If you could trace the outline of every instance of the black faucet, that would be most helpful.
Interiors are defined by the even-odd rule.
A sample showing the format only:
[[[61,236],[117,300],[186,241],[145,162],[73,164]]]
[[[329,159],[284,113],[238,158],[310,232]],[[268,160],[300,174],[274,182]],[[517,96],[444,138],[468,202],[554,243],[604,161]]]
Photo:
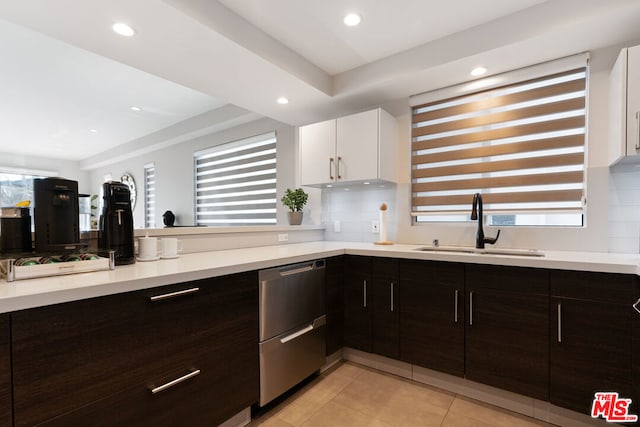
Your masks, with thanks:
[[[473,197],[472,207],[471,220],[478,220],[478,226],[476,238],[476,248],[481,249],[485,248],[485,244],[495,244],[498,240],[500,233],[499,229],[495,238],[489,238],[484,236],[483,225],[483,204],[482,197],[480,193],[475,193]]]

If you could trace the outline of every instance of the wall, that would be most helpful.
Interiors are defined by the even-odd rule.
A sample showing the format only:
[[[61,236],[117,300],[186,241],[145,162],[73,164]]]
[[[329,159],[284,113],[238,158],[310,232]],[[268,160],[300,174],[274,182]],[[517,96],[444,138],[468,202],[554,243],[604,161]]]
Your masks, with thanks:
[[[607,164],[608,124],[609,63],[591,70],[588,106],[589,110],[587,152],[587,214],[585,227],[503,227],[498,246],[508,248],[534,248],[550,250],[574,250],[600,252],[615,251],[638,253],[640,226],[640,185],[632,184],[638,181],[640,171],[628,170],[611,173],[611,188],[609,168]],[[464,224],[423,224],[415,226],[411,224],[410,209],[411,190],[410,185],[410,110],[407,104],[406,114],[399,116],[398,153],[400,177],[393,194],[386,190],[359,190],[357,197],[331,194],[323,190],[322,201],[323,217],[322,221],[326,228],[325,236],[329,240],[371,241],[371,237],[366,232],[375,213],[372,209],[380,200],[388,200],[395,196],[393,229],[390,234],[398,243],[429,244],[436,238],[443,245],[474,245],[477,225],[471,222]],[[340,219],[344,224],[342,234],[332,232],[332,222]],[[484,234],[491,236],[497,233],[496,228],[487,226]],[[609,192],[613,187],[616,191],[610,202]],[[359,216],[352,212],[363,212]]]
[[[0,153],[0,170],[36,170],[53,172],[57,172],[57,177],[78,181],[79,193],[89,193],[91,189],[88,172],[80,170],[79,162],[60,159],[54,159],[35,156],[28,156],[9,153]]]
[[[277,190],[278,200],[286,188],[295,186],[295,144],[296,136],[293,127],[267,118],[257,120],[221,131],[202,136],[174,145],[144,154],[106,166],[97,167],[90,171],[91,189],[92,193],[99,193],[105,175],[110,174],[116,181],[125,171],[133,175],[138,188],[138,201],[134,209],[134,226],[141,229],[144,225],[144,165],[153,162],[155,166],[156,192],[156,227],[162,227],[162,214],[167,210],[171,210],[176,216],[176,225],[194,225],[194,186],[193,153],[206,148],[275,130],[277,135]],[[286,208],[278,201],[277,224],[286,224]],[[304,222],[309,224],[309,218]]]

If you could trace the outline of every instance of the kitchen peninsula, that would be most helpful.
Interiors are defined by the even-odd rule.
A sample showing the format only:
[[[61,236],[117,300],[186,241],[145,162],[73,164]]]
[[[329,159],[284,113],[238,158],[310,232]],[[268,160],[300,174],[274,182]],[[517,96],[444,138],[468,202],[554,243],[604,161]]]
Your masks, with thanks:
[[[317,241],[301,243],[184,254],[178,258],[118,267],[114,270],[20,281],[0,284],[0,309],[5,332],[11,329],[13,359],[14,425],[66,425],[91,417],[124,423],[152,419],[162,426],[188,413],[200,413],[194,424],[231,419],[236,425],[244,423],[236,418],[257,402],[258,390],[257,328],[258,270],[322,258],[327,260],[327,354],[329,363],[343,358],[461,393],[459,387],[482,389],[486,401],[502,405],[530,416],[554,422],[555,411],[585,414],[584,392],[590,393],[591,379],[580,375],[594,370],[626,396],[639,384],[632,382],[632,327],[632,305],[640,292],[638,281],[640,255],[546,251],[542,257],[420,251],[418,245],[375,246],[367,243]],[[467,352],[451,350],[450,356],[462,362],[461,372],[442,367],[429,350],[433,328],[443,328],[453,325],[452,334],[467,342]],[[520,350],[529,356],[533,350],[498,341],[504,331],[485,328],[504,322],[510,338],[525,336],[518,344],[536,344],[537,371],[522,371]],[[595,336],[608,351],[586,353],[590,338],[581,326],[604,319],[611,323]],[[392,356],[376,348],[376,335],[391,334]],[[389,279],[391,283],[393,311],[398,313],[390,325],[386,322]],[[362,309],[362,283],[353,278],[363,278],[373,284]],[[500,363],[501,374],[497,376],[487,356]],[[364,317],[365,323],[353,326],[353,314]],[[429,315],[443,311],[442,325]],[[571,382],[561,376],[564,372],[573,372]],[[578,345],[572,344],[577,332],[582,332]],[[185,384],[163,388],[177,379]],[[596,317],[580,310],[599,310]],[[386,272],[379,277],[377,272],[384,263]],[[562,331],[557,317],[562,309]],[[114,406],[125,408],[114,414]]]

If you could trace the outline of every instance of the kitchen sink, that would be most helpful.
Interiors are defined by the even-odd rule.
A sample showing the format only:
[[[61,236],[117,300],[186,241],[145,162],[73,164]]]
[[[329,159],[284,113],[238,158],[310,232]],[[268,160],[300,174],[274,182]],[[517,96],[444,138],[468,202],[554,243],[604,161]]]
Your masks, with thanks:
[[[426,252],[442,252],[465,253],[473,254],[492,255],[522,256],[529,257],[544,257],[545,253],[534,249],[484,248],[485,249],[480,249],[472,247],[462,246],[432,246],[430,247],[424,247],[418,248],[415,250]]]

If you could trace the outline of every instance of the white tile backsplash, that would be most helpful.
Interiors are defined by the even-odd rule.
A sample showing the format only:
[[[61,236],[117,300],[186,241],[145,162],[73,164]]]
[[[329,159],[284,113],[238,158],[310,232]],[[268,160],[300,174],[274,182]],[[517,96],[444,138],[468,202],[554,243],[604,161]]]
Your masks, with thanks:
[[[398,212],[405,212],[407,207],[397,207],[397,185],[390,184],[384,188],[363,186],[344,188],[323,189],[321,198],[322,214],[322,223],[325,227],[325,240],[373,242],[379,239],[378,234],[371,232],[371,221],[378,219],[380,205],[384,202],[388,205],[388,240],[398,241]],[[640,167],[633,165],[616,165],[608,170],[608,187],[606,186],[607,178],[607,168],[604,169],[600,182],[604,184],[602,189],[597,189],[598,193],[608,190],[607,223],[608,229],[607,237],[608,252],[625,253],[640,253]],[[336,220],[340,221],[341,232],[334,232],[334,224]],[[448,242],[445,237],[441,237],[441,241]]]
[[[609,252],[630,253],[640,253],[640,168],[635,165],[618,165],[610,168],[609,179],[608,236]]]
[[[361,184],[353,187],[336,187],[322,190],[322,223],[325,227],[325,240],[344,241],[371,242],[379,241],[379,234],[371,231],[372,220],[379,221],[379,209],[382,203],[386,203],[388,208],[387,219],[387,240],[397,241],[397,226],[396,185],[387,183],[384,188],[377,186],[366,186]],[[340,232],[336,233],[334,227],[334,221],[340,221]]]

